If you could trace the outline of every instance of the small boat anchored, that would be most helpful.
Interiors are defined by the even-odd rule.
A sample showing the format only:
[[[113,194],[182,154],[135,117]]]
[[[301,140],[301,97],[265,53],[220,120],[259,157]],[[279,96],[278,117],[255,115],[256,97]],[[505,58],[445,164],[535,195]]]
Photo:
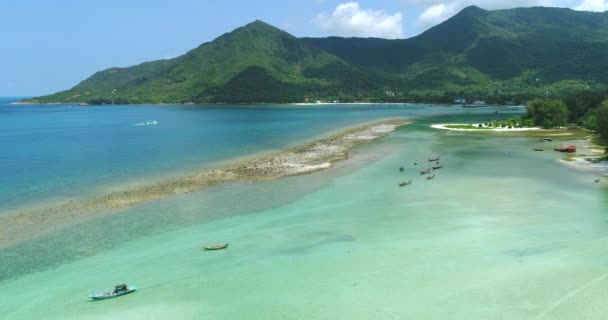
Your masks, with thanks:
[[[136,287],[134,285],[120,284],[121,285],[116,285],[114,290],[110,292],[106,292],[99,294],[95,293],[95,292],[88,296],[92,299],[95,300],[102,300],[109,299],[121,296],[136,291]]]
[[[433,166],[432,169],[434,170],[438,170],[444,167],[442,166],[444,165],[441,165],[437,166]]]
[[[435,178],[435,174],[434,174],[430,176],[427,176],[427,180],[430,180]]]
[[[434,158],[428,159],[429,162],[436,162],[440,160],[440,157],[438,157]]]
[[[428,168],[428,169],[421,171],[421,175],[424,175],[430,173],[431,169],[432,168]]]
[[[574,145],[563,145],[553,149],[556,151],[569,153],[573,153],[576,152],[576,146]]]
[[[206,250],[218,250],[225,249],[227,248],[229,244],[227,243],[223,244],[220,244],[208,246],[203,246],[202,248]]]
[[[407,181],[409,182],[403,182],[399,184],[400,187],[407,186],[411,184],[412,182],[412,180]]]

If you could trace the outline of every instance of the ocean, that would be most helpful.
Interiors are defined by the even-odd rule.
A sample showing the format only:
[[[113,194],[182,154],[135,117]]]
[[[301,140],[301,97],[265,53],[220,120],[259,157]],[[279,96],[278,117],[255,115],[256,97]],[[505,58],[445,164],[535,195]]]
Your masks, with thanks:
[[[17,106],[0,104],[0,180],[0,215],[9,215],[17,208],[35,206],[63,199],[85,197],[144,181],[164,178],[294,146],[345,128],[383,118],[405,117],[415,121],[378,140],[353,148],[350,158],[325,171],[264,182],[228,184],[131,207],[63,228],[50,234],[0,250],[0,313],[4,319],[100,319],[118,315],[132,319],[569,319],[576,318],[601,319],[608,311],[608,188],[594,182],[595,174],[564,167],[560,156],[534,135],[523,133],[489,133],[445,131],[430,128],[430,124],[451,122],[474,123],[520,115],[521,108],[492,107],[472,109],[450,106],[396,104],[366,105],[154,106]],[[108,301],[90,302],[86,295],[122,283],[136,284],[138,292]],[[428,180],[418,172],[432,165],[426,159],[440,155],[443,168],[435,171],[436,179]],[[202,245],[230,243],[229,249],[211,252],[201,250]],[[410,180],[412,184],[402,188],[397,184]],[[573,137],[554,137],[567,143]],[[531,151],[542,145],[546,152]]]

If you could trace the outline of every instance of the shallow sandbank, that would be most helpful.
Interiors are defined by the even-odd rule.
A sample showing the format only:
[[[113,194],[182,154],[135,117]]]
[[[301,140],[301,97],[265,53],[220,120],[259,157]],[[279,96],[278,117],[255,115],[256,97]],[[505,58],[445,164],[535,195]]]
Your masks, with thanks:
[[[223,183],[264,181],[289,176],[305,174],[329,168],[336,162],[348,158],[348,150],[355,146],[384,136],[409,122],[405,119],[392,119],[379,121],[348,129],[321,139],[279,152],[232,164],[224,168],[200,170],[191,174],[135,187],[129,187],[94,198],[73,200],[41,208],[25,209],[0,216],[0,247],[16,244],[21,241],[31,239],[68,225],[73,224],[98,215],[112,213],[119,209],[163,198],[169,196],[197,191]]]

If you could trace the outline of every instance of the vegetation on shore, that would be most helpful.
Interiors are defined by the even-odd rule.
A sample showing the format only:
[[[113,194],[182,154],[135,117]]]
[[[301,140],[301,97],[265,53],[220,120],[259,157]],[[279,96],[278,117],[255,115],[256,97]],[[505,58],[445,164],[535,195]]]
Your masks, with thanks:
[[[596,131],[600,137],[607,146],[606,151],[606,158],[608,158],[608,98],[595,110],[596,126]]]
[[[565,95],[587,90],[601,89],[608,81],[608,36],[607,13],[583,12],[559,8],[529,8],[489,11],[471,6],[444,22],[413,38],[392,40],[369,38],[298,38],[260,21],[238,28],[173,59],[154,61],[127,68],[111,68],[97,73],[71,89],[47,96],[33,98],[32,102],[45,103],[133,104],[141,103],[294,102],[338,101],[343,102],[429,102],[450,103],[459,97],[468,101],[483,100],[491,104],[518,104],[537,97],[560,99]]]
[[[561,127],[567,126],[569,111],[565,103],[559,100],[547,100],[535,99],[527,103],[527,114],[526,118],[532,122],[535,126],[539,126],[546,129]]]
[[[608,90],[597,90],[595,91],[586,91],[564,96],[561,100],[538,99],[531,101],[527,104],[528,113],[526,117],[529,121],[533,121],[535,125],[541,126],[545,128],[562,127],[571,123],[596,132],[601,142],[608,146]]]
[[[572,124],[580,126],[588,130],[595,131],[598,137],[600,142],[608,146],[608,90],[604,91],[587,91],[565,96],[561,99],[535,99],[528,102],[526,106],[527,110],[527,114],[521,117],[508,119],[499,121],[494,120],[484,124],[452,125],[446,125],[446,128],[457,129],[470,129],[519,128],[540,127],[544,129],[551,129],[565,127]],[[608,147],[605,154],[608,158]]]

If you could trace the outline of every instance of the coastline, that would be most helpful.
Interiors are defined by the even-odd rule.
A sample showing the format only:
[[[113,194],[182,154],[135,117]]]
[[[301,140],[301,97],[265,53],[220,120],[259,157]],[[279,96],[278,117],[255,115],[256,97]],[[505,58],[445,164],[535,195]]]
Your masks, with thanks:
[[[596,143],[591,136],[584,137],[585,144],[579,147],[576,154],[562,158],[558,161],[563,165],[571,169],[600,175],[597,182],[608,183],[608,160],[604,159],[605,150],[605,146]]]
[[[184,102],[179,102],[171,103],[167,102],[163,103],[138,103],[116,104],[92,104],[81,102],[39,102],[28,100],[23,101],[10,102],[9,105],[68,105],[91,106],[165,106],[178,105],[182,106],[187,105],[233,105],[237,106],[258,105],[282,105],[305,106],[339,105],[427,105],[453,107],[458,107],[471,108],[469,107],[465,107],[461,104],[457,104],[442,102],[414,102],[410,101],[384,102],[361,101],[353,102],[275,102],[206,102],[202,103]],[[488,104],[475,108],[519,107],[523,107],[516,105]]]
[[[576,156],[569,160],[559,159],[560,163],[570,168],[581,171],[599,174],[604,178],[608,178],[608,161],[601,161],[595,162],[589,159],[594,159],[593,157],[581,156]]]
[[[223,168],[198,170],[187,175],[116,191],[95,198],[71,200],[47,207],[19,210],[0,217],[0,247],[11,246],[23,241],[33,239],[53,231],[100,215],[113,213],[117,210],[175,195],[194,192],[225,183],[266,181],[291,176],[303,175],[330,168],[337,162],[348,159],[348,151],[354,147],[383,137],[410,122],[404,119],[388,119],[374,122],[347,129],[289,149],[230,164]]]
[[[260,105],[292,105],[296,106],[333,105],[373,105],[380,104],[378,105],[401,104],[426,104],[437,105],[440,103],[423,102],[425,103],[401,102],[323,102],[319,103],[301,102],[291,102],[287,103],[275,102],[256,102],[246,103],[226,102],[188,103],[144,103],[122,104],[93,104],[74,102],[75,103],[63,102],[50,102],[46,103],[42,102],[26,101],[9,102],[9,105],[71,105],[69,104],[85,106],[128,106],[151,105],[167,106],[174,105],[253,105],[251,104]],[[451,106],[459,106],[457,105],[445,104]]]
[[[496,128],[488,129],[490,128],[478,129],[452,128],[446,127],[452,125],[466,125],[468,124],[452,123],[447,124],[434,124],[429,127],[436,129],[455,131],[482,132],[488,131],[489,132],[516,132],[531,131],[535,131],[544,130],[538,127],[522,128]],[[477,126],[479,124],[473,124],[473,126]]]
[[[608,161],[601,159],[603,153],[602,147],[593,142],[590,136],[580,137],[577,133],[567,130],[563,132],[555,132],[563,129],[543,129],[538,127],[524,128],[492,128],[478,129],[450,128],[446,126],[453,125],[468,125],[466,124],[447,123],[445,124],[434,124],[430,126],[435,129],[465,132],[522,132],[530,134],[533,136],[540,134],[544,137],[563,138],[568,140],[573,138],[580,139],[579,141],[585,141],[584,145],[579,145],[578,154],[571,155],[567,154],[565,158],[558,159],[561,164],[571,169],[600,175],[599,182],[608,182]],[[477,124],[472,125],[477,127]]]

